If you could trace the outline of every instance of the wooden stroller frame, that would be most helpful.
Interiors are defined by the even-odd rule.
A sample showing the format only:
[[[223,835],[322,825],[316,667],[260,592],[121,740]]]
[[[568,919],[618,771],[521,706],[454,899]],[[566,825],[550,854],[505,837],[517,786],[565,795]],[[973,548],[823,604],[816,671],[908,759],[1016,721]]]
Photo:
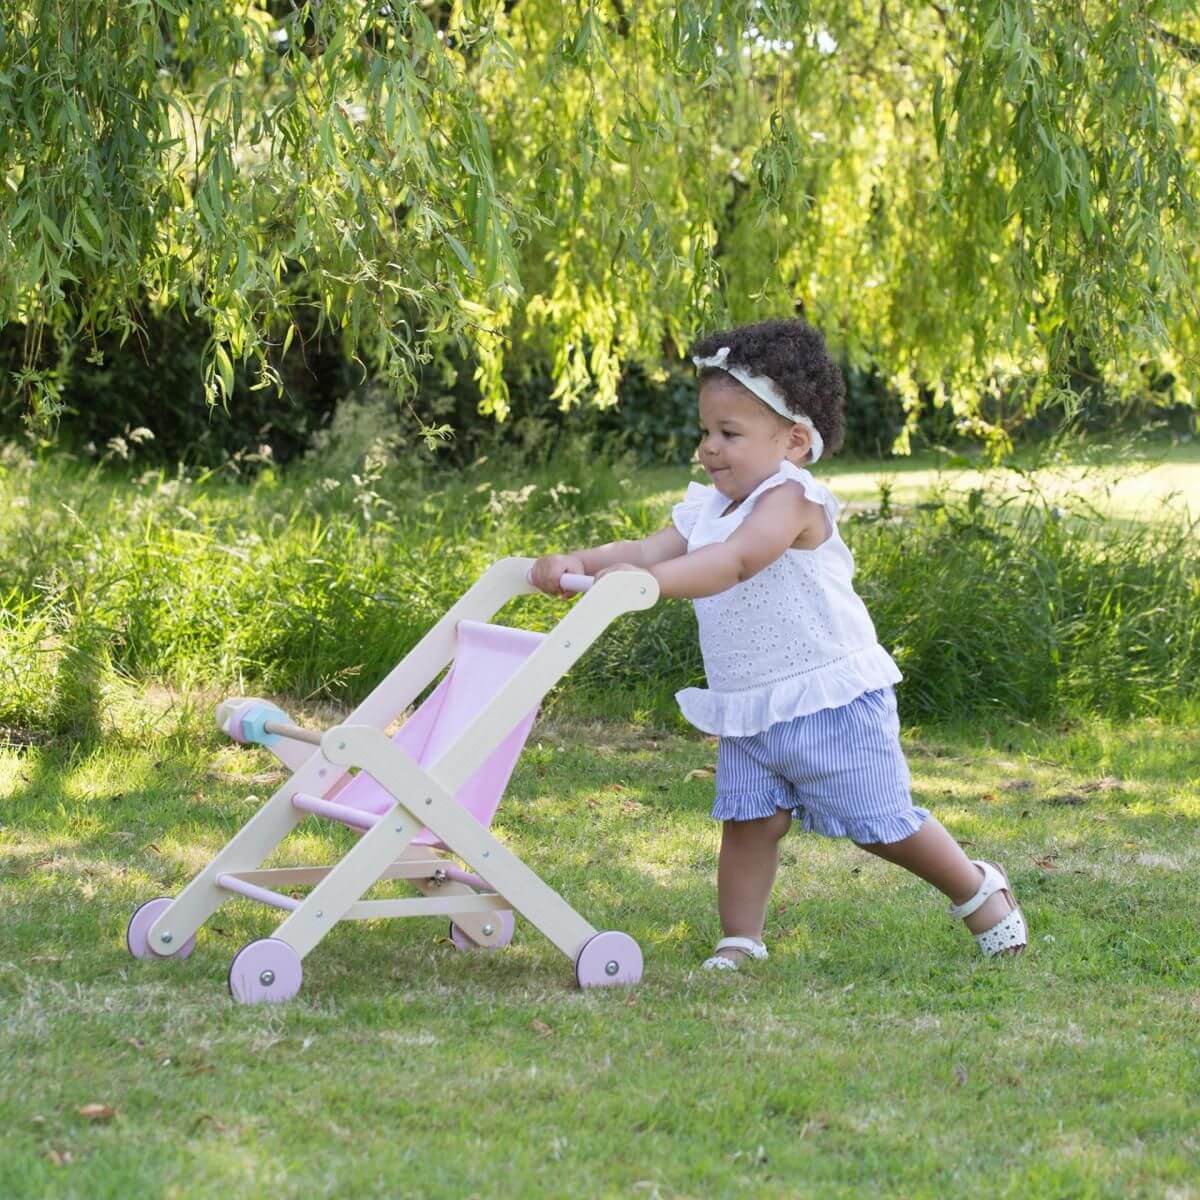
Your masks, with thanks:
[[[270,936],[247,944],[232,960],[229,982],[234,998],[247,1003],[285,1001],[300,988],[300,962],[339,920],[447,914],[471,945],[496,946],[511,938],[511,908],[526,918],[574,963],[582,987],[637,982],[643,965],[638,944],[622,932],[599,932],[457,801],[456,793],[618,615],[651,607],[659,597],[657,583],[647,571],[614,572],[595,582],[575,577],[584,594],[432,764],[422,767],[384,732],[454,658],[459,621],[486,621],[512,598],[535,591],[527,577],[534,560],[514,557],[495,562],[341,724],[322,732],[270,721],[268,731],[289,741],[278,753],[294,772],[176,898],[152,900],[135,911],[126,937],[129,950],[138,958],[187,957],[199,928],[226,900],[239,895],[290,911]],[[361,839],[334,865],[261,869],[265,857],[311,812],[363,829]],[[353,767],[368,772],[396,801],[382,816],[337,804],[335,790]],[[409,899],[362,900],[378,881],[399,878],[412,882],[424,895]],[[424,827],[470,868],[462,872],[438,849],[410,844]],[[316,884],[302,900],[275,891],[279,886]]]

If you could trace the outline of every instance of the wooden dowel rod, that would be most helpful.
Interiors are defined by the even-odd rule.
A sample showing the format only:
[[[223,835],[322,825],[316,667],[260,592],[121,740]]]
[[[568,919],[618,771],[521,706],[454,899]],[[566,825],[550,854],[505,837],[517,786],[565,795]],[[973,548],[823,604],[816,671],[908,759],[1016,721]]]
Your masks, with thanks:
[[[286,723],[271,721],[267,720],[263,725],[264,732],[315,745],[319,745],[321,741],[322,731],[312,730]]]

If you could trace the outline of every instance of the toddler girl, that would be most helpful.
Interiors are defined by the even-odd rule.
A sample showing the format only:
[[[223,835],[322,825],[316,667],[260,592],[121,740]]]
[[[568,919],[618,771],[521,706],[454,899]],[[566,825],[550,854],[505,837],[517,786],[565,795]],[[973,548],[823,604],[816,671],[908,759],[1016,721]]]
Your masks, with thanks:
[[[1019,953],[1027,943],[1026,926],[1003,871],[992,862],[972,861],[933,816],[912,803],[892,684],[902,679],[852,585],[853,559],[837,532],[835,497],[804,468],[841,445],[845,385],[818,332],[800,320],[772,320],[709,336],[692,348],[699,372],[700,460],[712,486],[690,485],[671,525],[637,542],[621,542],[538,559],[531,578],[541,590],[559,595],[561,575],[640,569],[655,575],[662,596],[693,599],[709,689],[685,689],[676,695],[686,719],[705,732],[719,735],[714,818],[724,822],[718,868],[718,909],[724,935],[705,968],[735,970],[742,958],[767,958],[761,935],[778,861],[778,843],[796,816],[806,830],[844,838],[919,875],[949,897],[951,918],[963,918],[984,954]]]

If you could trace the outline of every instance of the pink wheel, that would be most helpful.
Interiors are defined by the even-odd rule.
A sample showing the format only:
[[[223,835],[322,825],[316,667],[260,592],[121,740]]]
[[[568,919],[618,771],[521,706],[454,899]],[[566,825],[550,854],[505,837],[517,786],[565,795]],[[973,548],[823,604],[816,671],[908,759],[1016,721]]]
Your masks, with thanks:
[[[229,989],[235,1000],[243,1004],[281,1003],[294,997],[299,990],[302,978],[301,959],[294,949],[284,941],[274,938],[267,938],[251,942],[238,951],[231,962],[228,979]]]
[[[166,958],[186,959],[195,947],[195,936],[191,936],[176,947],[165,939],[171,936],[168,931],[163,934],[163,948],[161,952],[150,945],[148,938],[150,928],[172,902],[172,898],[160,897],[143,903],[133,913],[127,926],[126,937],[127,948],[133,957],[140,960]]]
[[[614,931],[603,931],[592,936],[581,949],[575,963],[576,978],[580,988],[636,984],[640,980],[643,969],[643,956],[637,942],[627,934]]]
[[[457,949],[461,951],[485,950],[490,951],[509,945],[514,935],[515,923],[511,910],[498,910],[490,916],[484,927],[485,928],[494,921],[497,932],[495,940],[485,944],[475,941],[454,922],[450,922],[450,938]]]

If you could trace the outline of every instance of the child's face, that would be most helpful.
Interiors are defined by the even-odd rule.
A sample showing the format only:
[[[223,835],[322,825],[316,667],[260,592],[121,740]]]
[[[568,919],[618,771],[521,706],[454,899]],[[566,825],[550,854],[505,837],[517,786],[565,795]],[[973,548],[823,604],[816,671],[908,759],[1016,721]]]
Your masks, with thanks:
[[[699,394],[700,421],[702,432],[697,457],[719,492],[733,501],[741,501],[761,482],[776,472],[785,458],[799,465],[806,461],[811,444],[810,434],[803,426],[793,425],[775,413],[732,378],[713,377],[702,383]]]

